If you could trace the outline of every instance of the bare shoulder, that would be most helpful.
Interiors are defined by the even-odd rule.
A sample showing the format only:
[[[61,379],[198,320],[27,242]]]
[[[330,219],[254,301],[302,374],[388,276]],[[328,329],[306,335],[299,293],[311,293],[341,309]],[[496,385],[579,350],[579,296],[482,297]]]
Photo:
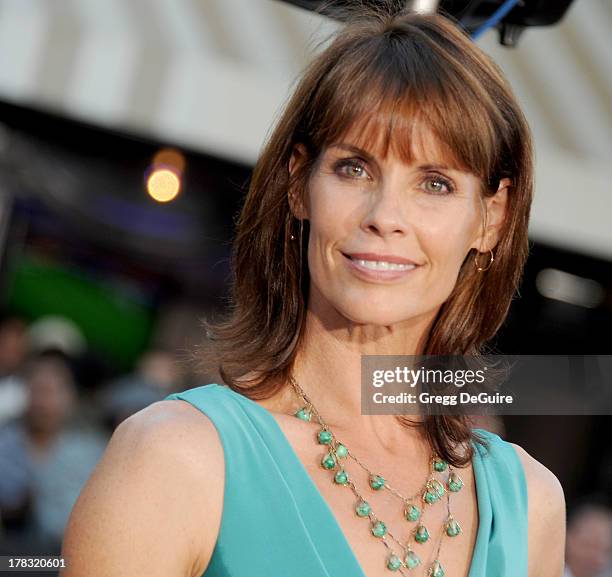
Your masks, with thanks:
[[[529,508],[529,577],[559,577],[563,576],[566,524],[566,508],[564,491],[556,475],[519,445],[510,443],[514,448],[523,466],[527,485]]]
[[[222,445],[217,429],[208,416],[186,401],[178,400],[164,400],[156,402],[126,419],[118,428],[115,434],[123,440],[130,440],[140,445],[145,451],[158,452],[181,461],[184,466],[181,470],[186,474],[206,474],[209,478],[211,472],[224,471],[224,457]]]
[[[216,428],[208,416],[186,401],[177,399],[175,400],[164,400],[155,402],[126,419],[120,426],[125,431],[130,430],[138,436],[151,441],[157,441],[162,446],[182,441],[180,447],[187,451],[193,448],[201,453],[202,447],[195,447],[194,443],[200,440],[210,441],[219,440],[218,447],[222,447]],[[173,449],[177,448],[174,444]]]
[[[541,513],[556,514],[561,514],[565,515],[565,500],[563,488],[556,475],[519,445],[511,443],[518,455],[522,463],[526,478],[529,493],[537,494],[539,498],[534,500],[530,500],[530,506],[539,507]]]
[[[118,577],[144,573],[152,577],[199,577],[208,565],[216,542],[222,514],[224,482],[224,454],[217,431],[208,417],[184,401],[168,400],[154,403],[123,421],[114,432],[102,457],[75,503],[65,532],[62,553],[68,560],[68,568],[60,574],[64,577],[95,577],[112,574]]]

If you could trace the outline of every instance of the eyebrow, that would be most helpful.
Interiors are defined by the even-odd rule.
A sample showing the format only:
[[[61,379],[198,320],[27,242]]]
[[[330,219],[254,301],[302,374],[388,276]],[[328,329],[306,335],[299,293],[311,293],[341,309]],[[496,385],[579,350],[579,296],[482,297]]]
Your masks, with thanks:
[[[330,146],[330,148],[338,148],[342,149],[359,154],[363,156],[368,160],[375,161],[374,156],[369,153],[365,150],[353,145],[346,143],[337,143]]]
[[[375,157],[367,151],[356,146],[348,143],[337,143],[330,146],[330,148],[337,148],[344,149],[351,152],[358,154],[362,156],[367,160],[371,162],[376,162]],[[449,166],[440,164],[424,164],[417,167],[422,170],[457,170]]]

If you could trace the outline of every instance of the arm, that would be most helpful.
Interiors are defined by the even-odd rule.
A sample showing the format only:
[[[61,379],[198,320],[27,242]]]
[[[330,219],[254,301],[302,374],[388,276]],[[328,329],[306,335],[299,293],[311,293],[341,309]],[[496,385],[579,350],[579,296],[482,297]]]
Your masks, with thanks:
[[[103,456],[79,496],[72,511],[64,537],[62,554],[66,559],[67,568],[59,574],[63,577],[132,577],[137,574],[152,577],[200,577],[209,563],[219,531],[223,504],[224,464],[223,449],[216,430],[210,419],[186,402],[178,401],[159,401],[133,415],[121,423],[115,431]]]
[[[565,499],[563,489],[558,479],[552,472],[526,452],[521,446],[513,445],[523,465],[527,483],[529,507],[528,517],[529,533],[529,546],[528,577],[562,577],[564,570],[566,519]]]

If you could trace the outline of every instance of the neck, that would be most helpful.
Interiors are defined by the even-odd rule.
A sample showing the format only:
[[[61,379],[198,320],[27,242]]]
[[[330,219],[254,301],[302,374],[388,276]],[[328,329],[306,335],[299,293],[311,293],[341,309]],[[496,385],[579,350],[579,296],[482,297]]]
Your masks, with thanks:
[[[325,321],[316,312],[308,309],[304,336],[292,373],[298,384],[310,399],[323,420],[339,435],[375,447],[390,454],[401,453],[423,447],[423,437],[420,427],[405,427],[392,415],[363,415],[361,411],[361,355],[417,355],[422,348],[421,342],[429,327],[430,319],[425,319],[401,326],[355,325],[334,319]],[[420,417],[413,415],[409,420],[418,421]],[[295,395],[292,391],[290,395],[296,404]]]

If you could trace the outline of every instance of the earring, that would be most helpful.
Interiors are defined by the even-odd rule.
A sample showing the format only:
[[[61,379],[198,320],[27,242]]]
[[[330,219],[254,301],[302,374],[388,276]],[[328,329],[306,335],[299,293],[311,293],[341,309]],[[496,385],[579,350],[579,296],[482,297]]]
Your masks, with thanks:
[[[303,219],[301,219],[299,220],[300,224],[300,241],[302,237],[303,225]],[[297,237],[292,233],[290,233],[290,240],[292,241],[296,240]]]
[[[478,272],[482,272],[488,270],[491,266],[494,260],[494,256],[493,252],[490,248],[489,250],[490,254],[490,259],[488,265],[484,268],[479,266],[478,261],[477,259],[480,254],[485,254],[483,253],[479,253],[475,254],[474,259],[475,265],[477,269]]]

